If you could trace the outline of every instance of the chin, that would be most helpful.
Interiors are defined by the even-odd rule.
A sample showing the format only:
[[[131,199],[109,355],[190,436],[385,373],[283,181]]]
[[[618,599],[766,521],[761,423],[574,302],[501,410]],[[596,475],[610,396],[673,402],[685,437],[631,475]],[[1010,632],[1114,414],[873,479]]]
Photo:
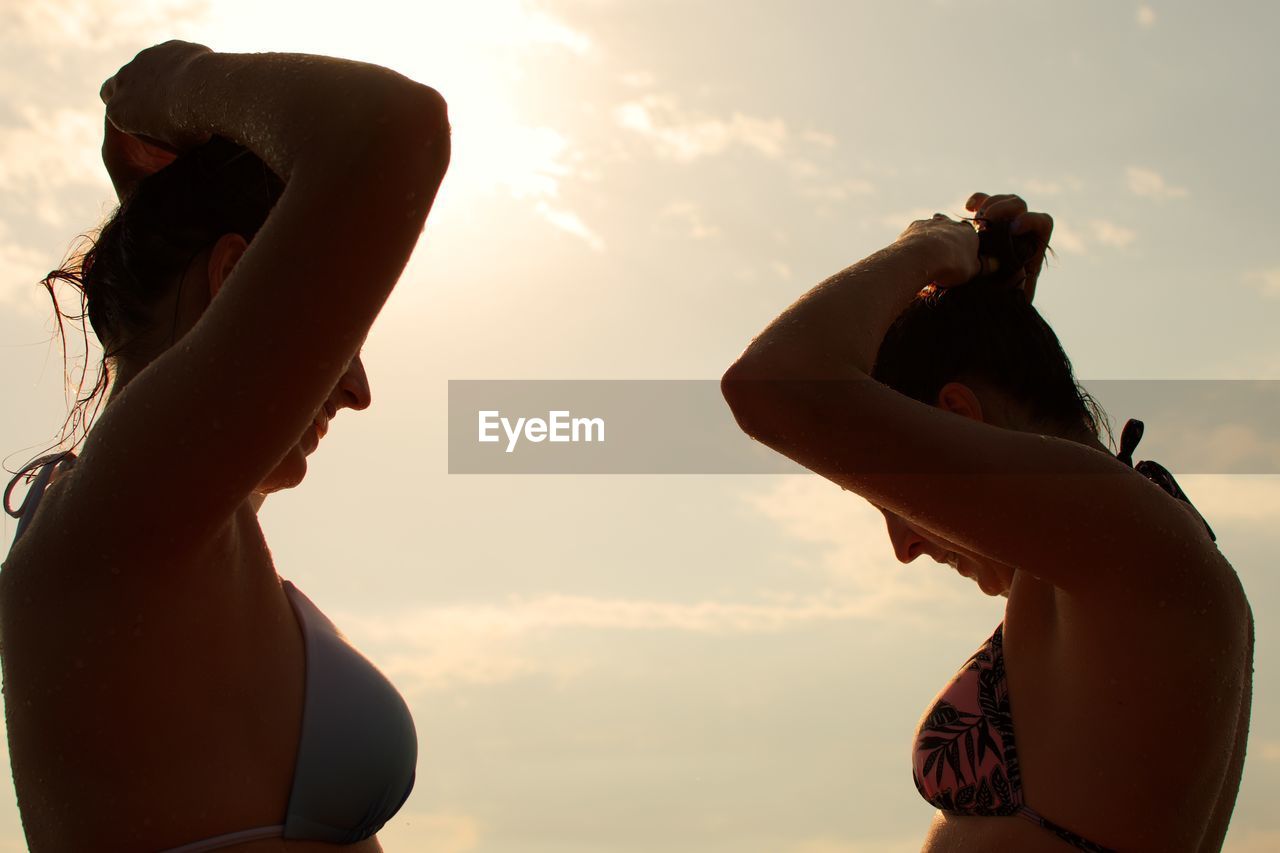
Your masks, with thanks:
[[[989,577],[976,582],[984,594],[993,597],[1008,597],[1010,589],[1010,585],[1001,578],[993,577]]]
[[[306,453],[296,444],[276,467],[260,484],[256,491],[260,494],[265,495],[295,487],[301,483],[307,473],[308,465]]]
[[[966,574],[984,594],[993,597],[1007,597],[1009,593],[1009,585],[1001,578],[984,571],[978,574]]]

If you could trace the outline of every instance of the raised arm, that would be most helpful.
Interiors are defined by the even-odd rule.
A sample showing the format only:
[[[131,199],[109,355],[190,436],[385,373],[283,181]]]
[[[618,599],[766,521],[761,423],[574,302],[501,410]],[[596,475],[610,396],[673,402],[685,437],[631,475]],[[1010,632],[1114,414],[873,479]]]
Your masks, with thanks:
[[[813,288],[771,323],[725,373],[721,387],[741,427],[751,436],[877,505],[971,552],[1027,572],[1062,589],[1089,595],[1125,589],[1131,595],[1149,594],[1152,583],[1184,586],[1211,562],[1217,570],[1225,563],[1207,538],[1200,520],[1146,479],[1106,453],[1072,440],[994,425],[968,397],[948,410],[918,402],[869,378],[877,352],[890,326],[925,285],[960,286],[985,269],[978,253],[978,236],[970,225],[940,216],[913,224],[895,243]],[[974,196],[980,217],[1008,219],[1018,231],[1050,229],[1049,217],[1027,213],[1024,203],[1012,196]],[[1023,286],[1033,288],[1040,258]]]
[[[169,42],[143,52],[102,87],[108,118],[118,129],[179,150],[216,133],[255,152],[288,184],[274,209],[189,332],[144,367],[109,403],[91,433],[59,504],[61,518],[44,519],[58,541],[91,543],[95,554],[108,558],[168,558],[208,541],[298,440],[356,354],[418,240],[449,159],[449,133],[444,102],[435,91],[381,67],[318,56],[287,54],[221,54],[180,42]]]

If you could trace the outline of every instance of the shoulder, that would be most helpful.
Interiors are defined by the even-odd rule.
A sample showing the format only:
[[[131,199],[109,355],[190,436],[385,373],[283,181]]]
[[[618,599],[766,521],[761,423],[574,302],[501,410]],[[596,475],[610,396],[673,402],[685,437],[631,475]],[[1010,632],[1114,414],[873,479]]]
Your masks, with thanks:
[[[70,595],[85,597],[122,594],[135,600],[148,599],[160,603],[178,591],[240,578],[243,567],[269,551],[254,512],[247,500],[196,548],[153,549],[154,556],[143,558],[136,551],[124,556],[92,533],[94,525],[78,517],[85,508],[66,499],[80,486],[77,468],[68,463],[52,471],[21,535],[16,538],[0,572],[0,609],[18,600],[34,604]],[[110,581],[110,592],[103,584]],[[157,532],[157,542],[164,538]]]
[[[1126,593],[1107,595],[1085,594],[1059,589],[1054,590],[1054,610],[1061,635],[1087,647],[1094,646],[1109,655],[1138,655],[1147,661],[1162,660],[1173,674],[1189,660],[1203,661],[1209,653],[1228,661],[1248,645],[1252,622],[1251,607],[1237,572],[1219,549],[1206,536],[1203,541],[1189,545],[1179,553],[1165,551],[1153,552],[1148,562],[1125,573],[1142,580],[1139,584],[1122,587]],[[1180,507],[1172,512],[1194,516],[1196,525],[1201,522],[1193,510]]]

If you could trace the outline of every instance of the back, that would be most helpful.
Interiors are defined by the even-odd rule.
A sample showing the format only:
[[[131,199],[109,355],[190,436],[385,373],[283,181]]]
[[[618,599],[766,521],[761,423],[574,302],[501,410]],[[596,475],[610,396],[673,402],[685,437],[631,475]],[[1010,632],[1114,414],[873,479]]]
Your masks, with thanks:
[[[0,642],[6,718],[15,789],[28,841],[34,850],[91,850],[107,836],[136,849],[155,849],[240,827],[279,823],[287,805],[300,732],[305,682],[303,641],[251,513],[237,515],[189,562],[160,567],[121,564],[63,537],[56,520],[66,515],[63,498],[76,476],[73,468],[50,484],[0,570]]]

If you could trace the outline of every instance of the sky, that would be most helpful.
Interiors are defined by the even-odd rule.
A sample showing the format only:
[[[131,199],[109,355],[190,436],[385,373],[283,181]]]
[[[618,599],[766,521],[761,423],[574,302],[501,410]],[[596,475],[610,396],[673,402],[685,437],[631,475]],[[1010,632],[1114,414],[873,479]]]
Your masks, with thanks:
[[[717,379],[757,331],[813,284],[892,241],[912,220],[941,210],[959,216],[969,192],[1016,192],[1055,217],[1055,256],[1035,294],[1083,380],[1280,379],[1280,245],[1273,239],[1280,123],[1273,108],[1279,9],[1256,3],[950,0],[741,2],[642,0],[306,3],[224,0],[0,0],[0,388],[0,456],[11,471],[52,443],[68,409],[64,371],[41,278],[111,210],[114,197],[100,161],[101,83],[143,47],[175,36],[227,52],[298,51],[376,62],[438,89],[450,103],[454,157],[419,246],[363,349],[374,405],[338,416],[298,490],[270,497],[259,514],[280,575],[295,582],[399,688],[413,710],[421,748],[414,794],[379,836],[387,851],[505,853],[687,851],[747,853],[895,853],[919,849],[932,814],[910,781],[913,726],[938,690],[999,623],[1003,607],[945,566],[897,563],[876,510],[815,475],[465,475],[448,473],[449,379]],[[1280,478],[1273,474],[1179,474],[1173,424],[1149,420],[1141,453],[1170,467],[1215,531],[1251,598],[1257,625],[1256,680],[1249,756],[1226,851],[1280,850],[1280,671],[1275,667],[1280,583],[1267,567],[1280,544]],[[25,849],[12,786],[0,782],[0,851]],[[1235,438],[1280,463],[1280,447],[1249,433]],[[1132,412],[1122,402],[1108,413],[1117,432]]]

